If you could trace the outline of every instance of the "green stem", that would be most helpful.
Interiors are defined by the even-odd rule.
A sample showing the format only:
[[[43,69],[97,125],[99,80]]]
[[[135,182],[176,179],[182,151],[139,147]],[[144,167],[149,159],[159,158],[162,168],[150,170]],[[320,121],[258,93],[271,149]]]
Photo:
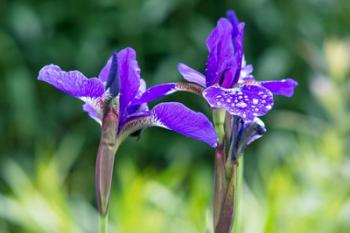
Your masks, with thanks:
[[[218,143],[219,147],[220,145],[224,146],[224,141],[225,133],[224,129],[225,115],[225,111],[221,109],[219,109],[213,111],[213,120],[214,124],[218,137]]]
[[[239,231],[239,226],[240,220],[239,216],[240,204],[240,198],[241,190],[243,183],[243,177],[244,163],[244,159],[242,155],[240,155],[238,161],[237,169],[236,182],[235,180],[236,185],[234,197],[234,213],[233,228],[233,232],[231,233],[238,233]]]
[[[108,233],[108,212],[104,215],[100,214],[99,217],[99,233]]]

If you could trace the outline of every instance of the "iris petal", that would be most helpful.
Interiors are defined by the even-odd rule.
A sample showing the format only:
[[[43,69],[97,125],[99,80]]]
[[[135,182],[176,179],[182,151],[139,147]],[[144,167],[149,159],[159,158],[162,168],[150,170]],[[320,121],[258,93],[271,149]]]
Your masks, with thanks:
[[[94,98],[101,97],[104,92],[104,88],[103,84],[99,79],[95,78],[87,79],[81,72],[77,71],[63,71],[59,66],[55,65],[46,65],[41,69],[39,73],[38,80],[44,81],[52,85],[58,89],[68,94],[73,96],[84,100],[87,98]]]
[[[183,135],[206,143],[213,147],[215,147],[217,143],[217,137],[216,132],[213,126],[206,116],[201,113],[193,111],[182,104],[174,102],[169,102],[163,103],[157,105],[152,109],[153,125],[165,128],[174,131]]]
[[[219,83],[222,77],[226,71],[232,67],[232,65],[235,61],[234,52],[235,54],[234,46],[232,40],[232,24],[228,19],[222,18],[217,22],[217,25],[212,31],[207,39],[207,46],[209,53],[206,70],[206,86],[208,87],[214,84]]]
[[[270,90],[273,94],[285,96],[289,97],[293,96],[295,87],[299,84],[298,83],[292,79],[283,79],[285,80],[280,80],[264,81],[260,82],[261,85]]]
[[[205,76],[201,73],[188,66],[184,64],[180,63],[178,66],[178,70],[180,74],[184,77],[185,80],[195,83],[203,87],[207,86],[206,85]]]
[[[273,97],[271,92],[267,89],[261,86],[257,85],[249,85],[247,84],[240,87],[230,89],[226,89],[221,87],[217,85],[212,86],[204,90],[203,95],[211,107],[216,108],[222,108],[228,111],[232,115],[236,115],[241,117],[246,122],[253,121],[256,116],[263,116],[272,108],[273,104]]]
[[[137,62],[136,57],[136,53],[134,49],[130,48],[122,49],[118,54],[118,70],[120,90],[119,91],[119,95],[120,122],[122,122],[126,119],[127,115],[127,108],[130,103],[135,97],[139,89],[140,83],[140,69]]]

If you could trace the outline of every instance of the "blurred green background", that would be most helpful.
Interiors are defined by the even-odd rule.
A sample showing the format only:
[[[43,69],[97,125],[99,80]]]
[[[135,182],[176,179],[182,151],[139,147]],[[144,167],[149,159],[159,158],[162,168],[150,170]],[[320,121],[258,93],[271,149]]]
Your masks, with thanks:
[[[255,75],[258,80],[277,79],[292,76],[300,83],[292,99],[276,97],[275,109],[264,118],[269,132],[247,149],[240,219],[241,233],[311,233],[350,233],[350,84],[349,80],[350,54],[350,0],[234,0],[230,1],[170,0],[84,0],[65,1],[45,0],[0,0],[0,233],[28,233],[97,232],[97,219],[94,180],[95,155],[99,140],[99,126],[81,110],[81,102],[36,79],[39,70],[44,64],[55,63],[67,70],[77,69],[91,77],[97,74],[113,50],[131,46],[137,50],[143,78],[151,85],[162,82],[182,80],[175,68],[180,61],[203,71],[207,53],[204,40],[216,21],[229,8],[235,9],[240,19],[246,23],[245,43],[246,59],[255,66]],[[132,233],[194,233],[205,232],[211,225],[211,210],[213,162],[213,150],[206,145],[161,129],[152,128],[144,131],[140,139],[129,138],[118,151],[114,177],[110,222],[111,232]],[[180,101],[194,109],[209,114],[209,109],[204,101],[190,94],[181,93],[166,97],[164,101]]]

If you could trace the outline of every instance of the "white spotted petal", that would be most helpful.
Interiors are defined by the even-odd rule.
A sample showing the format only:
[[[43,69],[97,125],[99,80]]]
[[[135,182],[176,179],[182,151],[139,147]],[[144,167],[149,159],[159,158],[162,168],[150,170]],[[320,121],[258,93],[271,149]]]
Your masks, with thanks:
[[[221,108],[226,110],[232,115],[239,116],[243,118],[245,122],[253,121],[255,117],[265,115],[272,108],[273,104],[273,97],[272,93],[268,89],[257,84],[245,84],[244,86],[229,89],[223,88],[218,85],[212,86],[204,90],[203,95],[204,97],[212,108]]]

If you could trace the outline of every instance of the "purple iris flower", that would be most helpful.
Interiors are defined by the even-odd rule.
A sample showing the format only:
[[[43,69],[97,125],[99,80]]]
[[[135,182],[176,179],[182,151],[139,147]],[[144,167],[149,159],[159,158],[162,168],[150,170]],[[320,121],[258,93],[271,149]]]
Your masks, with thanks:
[[[245,123],[254,122],[255,118],[266,114],[273,107],[273,94],[285,96],[289,97],[293,95],[297,82],[292,79],[288,79],[257,82],[252,74],[253,66],[246,64],[243,49],[243,37],[245,24],[239,21],[234,12],[231,10],[227,12],[227,17],[219,19],[216,26],[209,35],[206,42],[209,53],[206,68],[205,75],[184,64],[179,64],[178,70],[183,77],[192,84],[175,83],[161,84],[151,88],[139,99],[135,103],[139,104],[146,101],[178,91],[190,91],[196,93],[201,93],[212,109],[225,109],[230,115],[238,116],[243,119]]]
[[[148,101],[138,104],[131,104],[143,95],[146,89],[146,85],[144,80],[140,78],[140,69],[137,62],[135,51],[131,48],[125,48],[119,52],[115,52],[109,59],[97,77],[89,79],[78,71],[63,71],[58,65],[47,65],[42,68],[39,73],[38,79],[47,82],[63,92],[78,98],[85,102],[82,109],[87,112],[89,116],[101,124],[103,117],[105,106],[110,102],[117,98],[117,109],[118,121],[117,132],[119,138],[122,139],[134,132],[145,127],[154,126],[162,127],[176,132],[191,138],[202,141],[213,147],[217,145],[217,137],[214,129],[211,123],[202,113],[194,112],[183,105],[179,103],[173,102],[161,103],[149,110],[147,104]]]

